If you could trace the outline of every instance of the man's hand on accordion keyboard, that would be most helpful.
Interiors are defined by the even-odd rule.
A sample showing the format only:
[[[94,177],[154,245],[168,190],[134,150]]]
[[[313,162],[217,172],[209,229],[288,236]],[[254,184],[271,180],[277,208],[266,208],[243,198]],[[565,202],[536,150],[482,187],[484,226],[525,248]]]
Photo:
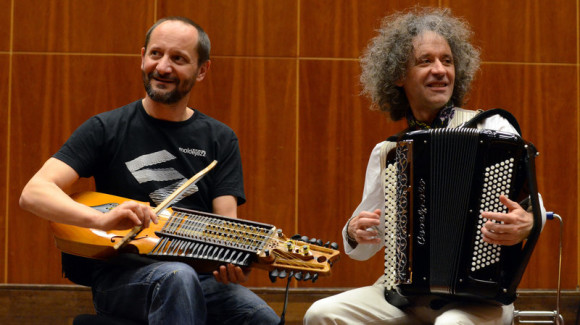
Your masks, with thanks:
[[[378,237],[378,233],[377,228],[380,224],[380,220],[381,210],[377,209],[373,212],[361,211],[358,215],[354,217],[349,221],[347,231],[347,235],[359,244],[375,244],[380,243],[382,239]]]
[[[500,197],[500,202],[508,208],[508,213],[484,212],[482,213],[482,217],[489,219],[488,220],[482,229],[483,239],[484,241],[492,244],[505,245],[514,245],[522,241],[527,238],[533,226],[533,218],[532,213],[526,211],[516,202],[510,200],[506,197],[502,195]]]

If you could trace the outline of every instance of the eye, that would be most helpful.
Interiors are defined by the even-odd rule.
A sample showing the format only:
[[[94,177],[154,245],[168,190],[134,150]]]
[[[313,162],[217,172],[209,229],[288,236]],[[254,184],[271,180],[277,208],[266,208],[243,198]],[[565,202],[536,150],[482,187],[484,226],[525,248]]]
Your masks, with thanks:
[[[428,58],[423,58],[418,61],[418,65],[423,66],[427,66],[432,63],[432,60]]]

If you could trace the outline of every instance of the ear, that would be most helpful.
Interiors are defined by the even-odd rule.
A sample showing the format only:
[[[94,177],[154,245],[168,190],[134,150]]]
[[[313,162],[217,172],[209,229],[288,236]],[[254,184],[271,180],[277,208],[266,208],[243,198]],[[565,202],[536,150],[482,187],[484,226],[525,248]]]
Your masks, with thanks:
[[[395,85],[402,88],[404,86],[405,78],[402,78],[396,82]]]
[[[141,50],[141,61],[142,59],[141,65],[142,70],[144,66],[145,53],[145,49],[144,46]]]
[[[211,61],[209,60],[205,62],[198,68],[198,74],[196,80],[197,81],[199,82],[203,80],[209,70],[211,63]]]

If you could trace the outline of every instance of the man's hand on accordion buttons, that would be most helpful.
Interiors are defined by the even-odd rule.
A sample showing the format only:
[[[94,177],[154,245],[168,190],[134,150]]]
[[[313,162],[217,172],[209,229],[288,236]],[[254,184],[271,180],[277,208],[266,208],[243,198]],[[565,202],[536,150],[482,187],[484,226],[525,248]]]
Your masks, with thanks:
[[[488,243],[502,245],[514,245],[526,239],[530,232],[533,226],[533,215],[525,210],[516,202],[512,201],[501,194],[500,199],[501,203],[508,208],[508,213],[483,212],[481,217],[489,219],[482,228],[483,240]]]
[[[348,235],[358,243],[361,244],[375,244],[380,243],[382,239],[378,237],[378,227],[381,223],[380,220],[381,210],[377,209],[374,212],[362,211],[356,216],[349,221],[348,230]]]

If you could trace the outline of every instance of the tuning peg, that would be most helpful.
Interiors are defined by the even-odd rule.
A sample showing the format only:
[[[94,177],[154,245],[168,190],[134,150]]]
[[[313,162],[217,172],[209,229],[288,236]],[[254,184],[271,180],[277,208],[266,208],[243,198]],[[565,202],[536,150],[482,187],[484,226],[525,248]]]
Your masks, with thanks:
[[[319,239],[316,241],[316,245],[321,246],[323,245],[323,243],[321,239]]]
[[[305,280],[303,281],[307,281],[311,279],[311,277],[310,273],[306,273],[303,279]]]
[[[331,243],[329,242],[331,241],[327,241],[324,245],[324,247],[329,248]]]
[[[318,274],[317,273],[313,275],[312,279],[312,283],[315,283],[316,282],[318,278]]]
[[[315,238],[311,238],[308,242],[311,244],[316,244],[317,239]]]
[[[283,270],[279,272],[278,277],[282,279],[286,277],[287,275],[287,274],[285,270]]]
[[[304,242],[308,242],[309,241],[309,237],[305,236],[303,236],[299,239]]]
[[[339,245],[335,242],[334,242],[330,244],[330,247],[335,250],[338,250],[339,249]]]
[[[264,252],[265,256],[268,257],[270,256],[270,250],[268,249],[267,248]]]
[[[279,275],[279,273],[277,269],[272,270],[274,271],[269,272],[269,277],[272,283],[276,282],[277,279]]]
[[[282,237],[283,235],[283,231],[281,229],[277,229],[277,233],[278,237]]]
[[[292,236],[291,239],[294,240],[299,240],[301,239],[301,235],[300,234],[296,234]]]
[[[296,272],[298,273],[294,274],[294,278],[299,281],[302,280],[302,273],[300,272]]]

